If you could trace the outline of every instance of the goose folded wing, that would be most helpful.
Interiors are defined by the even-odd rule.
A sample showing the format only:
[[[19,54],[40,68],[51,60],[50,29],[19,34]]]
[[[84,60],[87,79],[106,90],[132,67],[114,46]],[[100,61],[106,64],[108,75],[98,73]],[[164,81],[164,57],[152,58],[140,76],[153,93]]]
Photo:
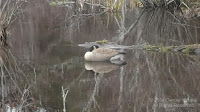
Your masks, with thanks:
[[[114,56],[120,53],[119,51],[111,49],[101,48],[99,48],[95,50],[94,49],[93,53],[98,54],[105,55]]]

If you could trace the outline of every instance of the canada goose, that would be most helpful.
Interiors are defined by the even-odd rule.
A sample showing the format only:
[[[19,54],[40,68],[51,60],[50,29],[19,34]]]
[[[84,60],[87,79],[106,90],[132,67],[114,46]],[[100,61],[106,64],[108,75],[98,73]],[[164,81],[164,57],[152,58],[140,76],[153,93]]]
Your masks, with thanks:
[[[84,57],[86,61],[106,61],[111,60],[109,61],[114,60],[122,59],[122,57],[127,53],[123,51],[113,50],[115,49],[104,48],[100,48],[96,45],[93,45],[93,46],[89,48],[89,51],[85,53]]]

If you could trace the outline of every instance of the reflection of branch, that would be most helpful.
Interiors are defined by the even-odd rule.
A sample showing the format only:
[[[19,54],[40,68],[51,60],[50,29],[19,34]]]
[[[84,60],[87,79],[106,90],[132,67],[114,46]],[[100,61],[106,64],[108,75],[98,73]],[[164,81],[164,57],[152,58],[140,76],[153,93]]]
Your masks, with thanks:
[[[121,68],[120,66],[120,86],[119,97],[118,102],[119,108],[119,112],[120,112],[124,111],[122,110],[123,108],[122,109],[123,105],[123,102],[122,104],[123,98],[123,93],[124,79],[125,74],[124,67],[123,65]]]
[[[181,25],[182,26],[186,26],[196,28],[198,28],[196,29],[200,28],[200,26],[193,26],[188,24],[180,23],[170,22],[173,24]]]
[[[75,85],[75,82],[79,80],[85,71],[85,69],[79,74],[81,75],[77,76],[79,77],[74,80],[72,80],[74,81],[70,83],[68,87],[69,90],[70,88],[74,83]]]
[[[30,86],[26,89],[24,89],[21,100],[20,104],[21,103],[19,106],[19,111],[22,111],[22,107],[27,107],[25,106],[30,105],[28,104],[24,106],[23,106],[25,102],[26,104],[29,96],[30,96],[29,93]]]
[[[18,111],[22,111],[22,109],[27,109],[25,108],[29,107],[27,108],[32,107],[33,103],[28,102],[30,101],[30,92],[29,90],[31,86],[28,83],[28,87],[25,85],[25,88],[23,88],[21,87],[25,84],[27,84],[24,79],[27,81],[27,73],[25,76],[25,74],[21,67],[22,67],[18,60],[15,59],[15,58],[9,49],[7,49],[1,48],[2,52],[0,54],[1,59],[2,57],[3,63],[2,61],[1,71],[2,93],[2,103],[3,103],[2,107],[9,107],[2,110],[12,110],[12,108]],[[8,88],[6,87],[5,89],[5,85],[11,85],[11,89],[12,88],[16,89],[15,92],[11,90],[7,89],[9,90],[4,90]],[[12,100],[6,98],[5,94],[10,96],[14,98],[14,99],[13,103]],[[7,100],[9,101],[10,105],[6,104]],[[19,84],[20,82],[21,80],[21,84]],[[12,94],[10,93],[8,92],[12,92]],[[13,105],[16,104],[17,106]],[[28,68],[28,66],[25,67]],[[6,78],[3,77],[7,76],[6,77]],[[30,74],[30,71],[29,72]]]
[[[181,90],[182,90],[183,94],[187,94],[186,93],[188,94],[181,85],[177,82],[175,78],[172,74],[170,67],[169,69],[169,73],[172,79],[177,87],[178,88]]]
[[[66,112],[66,106],[65,101],[66,103],[66,97],[69,91],[69,89],[67,88],[64,89],[62,85],[62,91],[63,103],[63,112]]]
[[[21,95],[23,94],[19,87],[17,83],[12,77],[10,72],[6,66],[4,64],[4,67],[8,73],[10,77],[15,84],[19,91]]]
[[[98,108],[99,106],[95,98],[96,93],[97,94],[99,87],[99,85],[103,76],[103,74],[98,74],[100,75],[95,75],[95,83],[96,81],[94,88],[94,89],[91,95],[90,96],[90,97],[87,104],[83,109],[82,112],[88,111],[88,109],[91,109],[92,102],[94,102],[94,107],[95,109],[97,105]]]
[[[4,73],[2,65],[1,68],[1,74],[2,72],[1,80],[2,92],[2,98],[1,102],[5,103],[4,102]]]

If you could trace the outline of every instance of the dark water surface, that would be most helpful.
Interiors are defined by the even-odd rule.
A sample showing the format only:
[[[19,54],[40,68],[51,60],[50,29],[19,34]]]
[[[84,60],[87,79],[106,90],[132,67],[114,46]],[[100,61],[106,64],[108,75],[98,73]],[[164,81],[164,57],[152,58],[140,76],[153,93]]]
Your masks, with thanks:
[[[12,109],[25,111],[50,112],[62,112],[65,106],[66,112],[154,112],[162,112],[166,111],[173,112],[197,112],[200,110],[199,106],[200,94],[200,56],[175,53],[167,53],[153,52],[138,50],[128,50],[125,59],[127,63],[125,66],[119,66],[108,63],[85,63],[83,56],[87,49],[77,45],[87,42],[106,39],[112,42],[116,42],[122,45],[140,45],[144,44],[157,45],[180,45],[200,43],[200,29],[196,27],[200,25],[200,21],[196,19],[186,22],[192,26],[179,23],[178,18],[162,10],[147,10],[137,9],[124,13],[105,13],[94,16],[80,15],[67,20],[72,14],[68,13],[67,8],[54,7],[50,6],[46,3],[38,3],[36,2],[31,4],[26,13],[22,14],[12,27],[10,33],[9,41],[12,47],[11,49],[13,53],[21,63],[25,63],[30,65],[20,69],[25,71],[25,80],[21,80],[20,77],[16,77],[12,80],[8,78],[4,85],[4,90],[1,91],[1,97],[5,102],[6,106],[2,105],[1,111],[11,112],[12,102],[16,102]],[[89,67],[95,71],[97,69],[105,70],[107,68],[112,68],[108,73],[87,71],[85,67]],[[65,102],[63,96],[62,87],[69,89]],[[21,89],[22,94],[26,88],[29,91],[21,95],[17,95]],[[20,102],[22,97],[27,99],[24,104]],[[31,71],[27,70],[31,66]]]

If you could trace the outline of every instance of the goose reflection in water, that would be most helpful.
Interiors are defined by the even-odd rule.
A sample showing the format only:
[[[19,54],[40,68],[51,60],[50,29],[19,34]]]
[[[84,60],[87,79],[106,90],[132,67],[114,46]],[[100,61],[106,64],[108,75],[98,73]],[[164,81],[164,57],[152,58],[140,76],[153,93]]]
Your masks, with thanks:
[[[114,64],[108,61],[104,61],[106,62],[85,62],[85,69],[89,71],[93,71],[95,73],[101,74],[108,73],[115,70],[119,69],[121,66],[126,65],[126,62],[122,61],[124,62],[116,62],[120,64]]]

